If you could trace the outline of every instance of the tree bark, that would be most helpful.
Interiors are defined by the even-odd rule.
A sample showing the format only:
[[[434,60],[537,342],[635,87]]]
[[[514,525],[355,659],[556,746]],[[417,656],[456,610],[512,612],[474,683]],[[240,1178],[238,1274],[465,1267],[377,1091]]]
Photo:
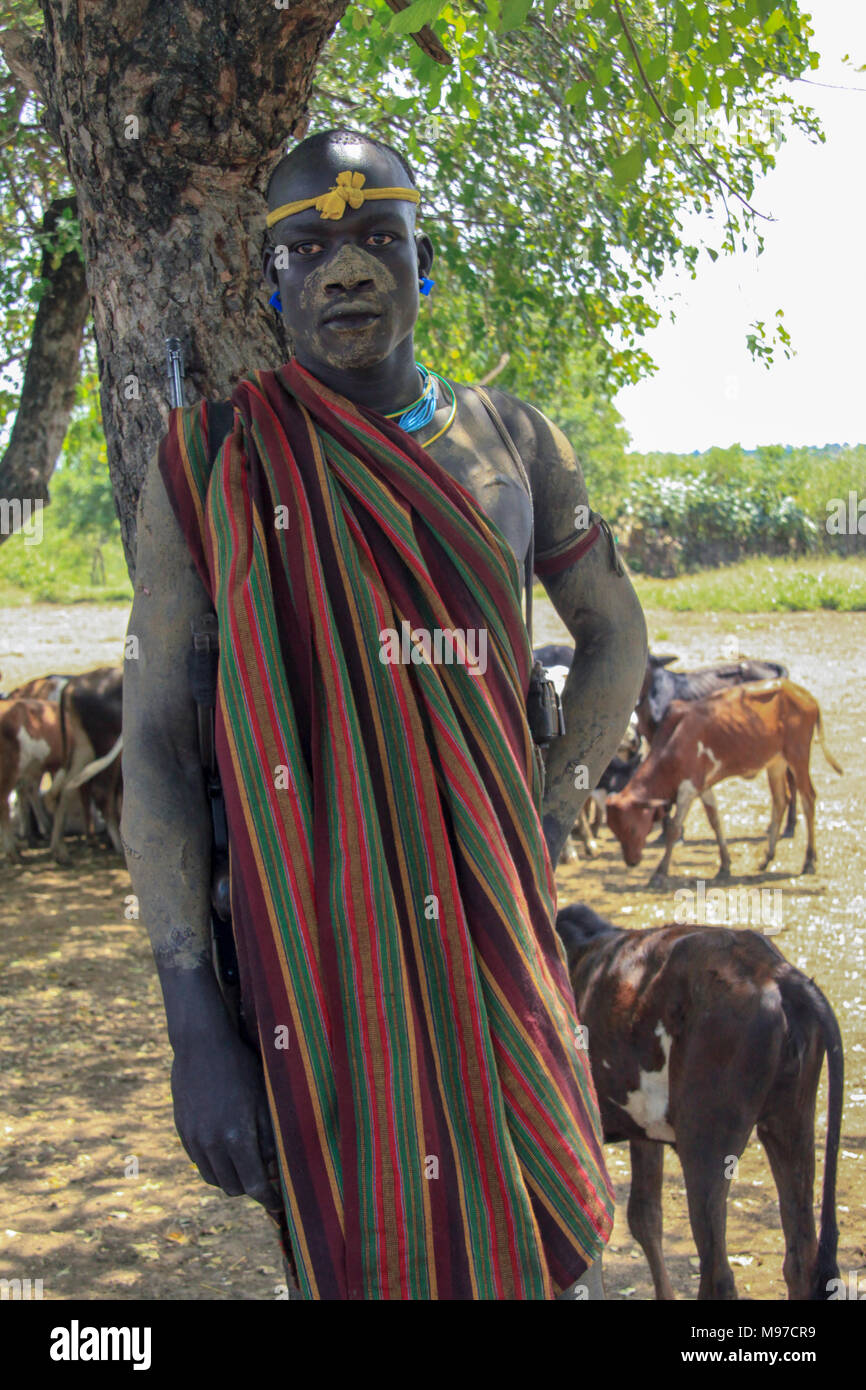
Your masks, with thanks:
[[[32,49],[47,120],[61,145],[76,192],[97,346],[102,413],[111,475],[129,571],[134,576],[136,503],[146,468],[167,423],[164,337],[176,334],[186,347],[186,400],[227,397],[239,376],[283,361],[284,349],[261,273],[266,178],[292,131],[303,119],[319,52],[345,10],[348,0],[283,0],[251,7],[240,0],[149,0],[42,0],[45,28]]]
[[[79,356],[90,303],[83,264],[77,249],[66,252],[55,266],[51,242],[44,244],[41,274],[47,284],[36,313],[21,395],[10,439],[0,465],[0,497],[49,501],[48,482],[60,453],[74,402],[79,372]],[[64,210],[76,211],[75,197],[55,198],[44,213],[42,231],[50,239]],[[0,531],[0,543],[8,537]]]

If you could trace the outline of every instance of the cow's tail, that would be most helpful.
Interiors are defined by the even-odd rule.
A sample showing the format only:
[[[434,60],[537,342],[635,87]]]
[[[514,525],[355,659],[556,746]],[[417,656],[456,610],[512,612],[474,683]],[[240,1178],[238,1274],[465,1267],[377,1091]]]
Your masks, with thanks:
[[[836,1215],[836,1181],[843,1101],[844,1061],[842,1038],[837,1020],[830,1003],[814,981],[801,978],[801,987],[817,1020],[825,1047],[828,1071],[828,1109],[819,1242],[810,1295],[812,1300],[827,1300],[828,1285],[839,1276],[837,1260],[838,1230]]]
[[[842,775],[844,770],[831,754],[827,748],[824,737],[822,720],[820,707],[817,708],[817,721],[816,728],[819,741],[824,755],[828,763],[837,774]]]
[[[67,782],[67,790],[76,789],[99,774],[113,762],[121,752],[123,744],[123,735],[121,734],[109,752],[102,757],[89,763]]]

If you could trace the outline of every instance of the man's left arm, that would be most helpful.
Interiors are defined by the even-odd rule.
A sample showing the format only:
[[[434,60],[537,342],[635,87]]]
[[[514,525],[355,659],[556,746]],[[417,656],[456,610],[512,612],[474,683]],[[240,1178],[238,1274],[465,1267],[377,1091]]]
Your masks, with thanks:
[[[615,562],[607,535],[602,530],[590,548],[571,564],[541,577],[546,591],[575,642],[575,657],[562,696],[566,733],[548,746],[542,827],[554,867],[583,803],[615,753],[636,703],[646,667],[647,637],[643,612],[627,574]],[[568,554],[567,542],[586,536],[590,508],[582,471],[565,434],[535,409],[501,392],[491,392],[524,462],[532,488],[535,517],[535,560],[552,551]]]

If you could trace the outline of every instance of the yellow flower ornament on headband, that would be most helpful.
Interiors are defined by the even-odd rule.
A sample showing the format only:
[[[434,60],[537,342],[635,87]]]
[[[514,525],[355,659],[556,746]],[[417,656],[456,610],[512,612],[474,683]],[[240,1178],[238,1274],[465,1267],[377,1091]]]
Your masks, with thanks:
[[[343,215],[347,205],[355,209],[360,208],[364,202],[390,199],[408,201],[418,204],[421,198],[418,190],[398,187],[364,188],[366,176],[358,171],[343,171],[337,174],[336,184],[325,193],[313,198],[304,199],[282,205],[267,215],[266,224],[269,229],[284,218],[314,207],[324,220],[339,220]]]
[[[345,171],[338,174],[336,185],[327,193],[319,197],[314,205],[324,219],[336,220],[342,218],[347,204],[356,209],[362,206],[364,199],[363,186],[365,182],[365,174],[356,171],[352,172]]]

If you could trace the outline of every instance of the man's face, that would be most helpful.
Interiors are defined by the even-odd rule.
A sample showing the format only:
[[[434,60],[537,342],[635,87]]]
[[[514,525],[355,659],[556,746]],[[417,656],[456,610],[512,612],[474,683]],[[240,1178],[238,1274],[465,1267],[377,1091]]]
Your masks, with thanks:
[[[265,256],[265,275],[279,288],[285,321],[299,362],[313,371],[319,363],[340,370],[371,367],[386,359],[413,330],[419,307],[419,274],[426,273],[433,256],[427,237],[416,238],[413,203],[395,200],[367,201],[358,210],[347,206],[340,220],[326,220],[313,208],[282,219],[270,230],[275,247]],[[399,162],[375,146],[334,146],[307,167],[301,166],[271,187],[271,206],[320,195],[336,184],[336,174],[346,169],[366,174],[365,187],[411,186]]]

